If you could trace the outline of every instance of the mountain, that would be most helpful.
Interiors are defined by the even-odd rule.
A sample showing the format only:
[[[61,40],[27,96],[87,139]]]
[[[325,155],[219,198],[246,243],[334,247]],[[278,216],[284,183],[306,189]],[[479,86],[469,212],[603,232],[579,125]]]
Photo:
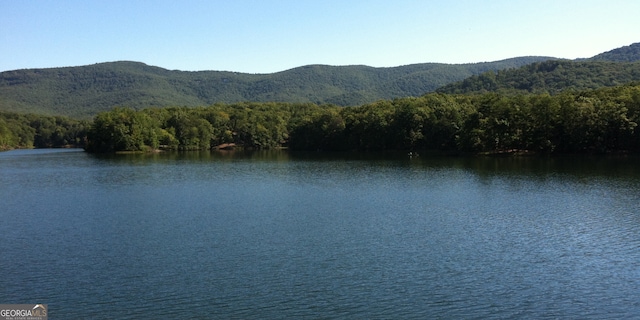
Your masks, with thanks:
[[[587,60],[594,61],[606,61],[627,62],[631,62],[640,61],[640,43],[636,43],[626,46],[609,51],[599,54]]]
[[[514,69],[491,71],[472,76],[466,79],[446,85],[436,90],[437,92],[463,94],[489,92],[514,93],[547,93],[554,94],[566,90],[582,90],[613,86],[640,81],[640,42],[631,45],[606,52],[587,59],[567,60],[552,60],[537,62]]]
[[[441,93],[462,94],[491,92],[508,93],[544,93],[555,94],[565,90],[583,90],[620,85],[640,80],[640,62],[632,62],[579,61],[559,60],[551,60],[532,64],[516,69],[504,70],[495,72],[491,71],[470,77],[464,80],[446,85],[436,90]]]
[[[0,111],[68,116],[85,119],[116,106],[126,106],[135,108],[175,106],[204,106],[217,103],[254,102],[288,102],[326,104],[345,106],[361,105],[378,100],[421,95],[435,91],[446,93],[502,92],[509,93],[555,93],[569,89],[583,90],[617,85],[640,80],[640,42],[599,54],[589,59],[559,60],[548,57],[522,57],[492,62],[465,64],[426,63],[387,68],[377,68],[359,65],[345,66],[309,65],[271,74],[253,74],[219,71],[206,71],[190,72],[164,69],[138,62],[122,61],[75,67],[15,70],[0,73]]]
[[[342,66],[310,65],[270,74],[253,74],[218,71],[206,71],[190,72],[164,69],[137,62],[123,61],[75,67],[15,70],[0,73],[0,111],[70,116],[80,118],[89,118],[98,113],[116,106],[127,106],[135,108],[174,106],[199,106],[247,101],[262,102],[274,101],[283,102],[309,102],[319,104],[333,104],[343,106],[359,105],[382,99],[422,95],[444,85],[484,72],[513,68],[550,59],[550,57],[520,57],[500,61],[468,64],[451,64],[429,63],[386,68],[377,68],[365,66]]]

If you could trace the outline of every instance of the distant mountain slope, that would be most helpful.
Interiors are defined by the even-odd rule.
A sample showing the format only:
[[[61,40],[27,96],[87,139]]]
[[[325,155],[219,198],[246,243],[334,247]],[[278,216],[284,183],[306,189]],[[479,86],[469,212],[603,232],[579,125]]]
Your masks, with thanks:
[[[521,57],[494,62],[455,65],[434,63],[419,64],[388,68],[376,68],[365,66],[340,66],[310,65],[270,74],[252,74],[217,71],[203,71],[195,72],[173,71],[136,62],[115,62],[76,67],[15,70],[0,73],[0,111],[28,112],[49,115],[62,115],[87,118],[116,106],[128,106],[136,108],[155,106],[201,106],[222,102],[229,103],[245,101],[265,102],[270,101],[328,103],[344,106],[358,105],[381,99],[422,95],[446,84],[488,71],[512,68],[551,59],[547,57]]]
[[[587,60],[596,61],[606,61],[627,62],[631,62],[640,61],[640,43],[635,43],[628,46],[626,46],[609,51],[599,54]]]
[[[535,63],[516,69],[505,70],[496,72],[492,71],[470,77],[464,80],[444,86],[436,90],[436,92],[461,94],[490,92],[511,93],[547,93],[554,94],[564,90],[583,90],[614,86],[629,83],[635,81],[640,81],[640,62],[619,62],[552,60],[548,61]]]
[[[437,92],[462,94],[487,92],[518,93],[526,92],[533,93],[557,93],[564,90],[583,90],[614,86],[636,81],[640,81],[640,43],[633,44],[602,53],[588,59],[566,60],[552,60],[537,62],[514,69],[493,71],[479,74],[457,82],[453,82],[436,90]]]

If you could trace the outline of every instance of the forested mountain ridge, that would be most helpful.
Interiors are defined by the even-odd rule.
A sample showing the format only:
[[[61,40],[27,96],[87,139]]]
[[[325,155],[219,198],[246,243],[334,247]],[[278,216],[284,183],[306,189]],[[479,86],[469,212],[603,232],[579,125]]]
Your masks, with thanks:
[[[77,67],[14,70],[0,73],[0,111],[90,119],[98,113],[120,105],[135,108],[178,106],[205,106],[218,103],[257,102],[276,102],[330,104],[341,106],[357,106],[380,100],[423,95],[430,92],[455,93],[499,92],[504,93],[555,93],[565,90],[582,90],[613,86],[640,80],[640,42],[597,55],[589,59],[557,60],[547,57],[523,57],[483,63],[457,64],[426,63],[387,68],[377,68],[359,65],[345,66],[309,65],[271,74],[252,74],[222,71],[201,71],[193,72],[170,70],[130,61],[111,62]]]
[[[464,79],[472,75],[494,70],[508,69],[551,59],[547,57],[520,57],[495,62],[456,64],[426,63],[387,68],[377,68],[365,66],[342,66],[310,65],[270,74],[254,74],[220,71],[204,71],[190,72],[164,69],[137,62],[121,61],[74,67],[14,70],[0,73],[0,111],[69,116],[79,118],[89,118],[102,111],[108,110],[115,106],[126,106],[134,108],[176,106],[197,106],[248,101],[257,102],[280,102],[330,104],[341,106],[355,106],[383,99],[422,95],[446,84]]]
[[[599,54],[587,60],[596,61],[608,61],[627,62],[631,62],[640,61],[640,43],[635,43],[628,46],[621,47],[616,49]]]
[[[552,60],[530,64],[517,69],[491,71],[470,77],[461,81],[449,84],[437,89],[437,92],[461,94],[475,93],[496,92],[508,94],[529,93],[544,93],[555,94],[567,90],[582,90],[616,86],[640,80],[640,62],[575,61],[563,60]]]
[[[605,52],[588,59],[568,60],[552,60],[537,62],[514,69],[491,71],[469,77],[461,81],[449,84],[437,89],[438,92],[462,94],[471,93],[497,92],[510,94],[519,93],[545,93],[554,94],[566,90],[584,90],[615,86],[632,82],[640,81],[640,42],[632,45]]]

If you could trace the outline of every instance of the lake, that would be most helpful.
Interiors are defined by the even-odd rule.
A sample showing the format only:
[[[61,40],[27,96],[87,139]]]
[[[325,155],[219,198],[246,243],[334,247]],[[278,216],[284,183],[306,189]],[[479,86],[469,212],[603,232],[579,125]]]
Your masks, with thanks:
[[[259,319],[282,318],[338,319],[523,318],[614,319],[640,318],[640,158],[628,156],[610,157],[411,157],[401,154],[341,154],[269,152],[204,152],[98,156],[75,149],[12,150],[0,154],[0,304],[48,303],[49,319]]]

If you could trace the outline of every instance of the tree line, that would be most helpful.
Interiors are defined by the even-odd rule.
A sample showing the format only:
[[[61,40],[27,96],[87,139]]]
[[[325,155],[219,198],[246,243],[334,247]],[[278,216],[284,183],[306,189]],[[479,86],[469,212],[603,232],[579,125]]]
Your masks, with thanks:
[[[250,103],[216,104],[206,107],[189,108],[183,107],[134,109],[121,107],[97,114],[87,133],[86,150],[90,152],[141,151],[158,149],[181,150],[199,150],[230,146],[257,149],[287,147],[293,150],[358,150],[365,151],[404,150],[413,151],[426,150],[459,153],[468,153],[527,151],[539,153],[585,153],[640,152],[640,132],[637,128],[640,116],[640,85],[626,85],[593,90],[563,92],[556,95],[542,94],[526,94],[510,95],[491,93],[468,95],[433,93],[424,96],[381,101],[354,107],[343,107],[305,103]]]
[[[47,116],[32,114],[23,114],[8,112],[0,112],[0,150],[6,150],[18,148],[29,148],[74,147],[84,147],[87,130],[91,122],[58,116]]]

